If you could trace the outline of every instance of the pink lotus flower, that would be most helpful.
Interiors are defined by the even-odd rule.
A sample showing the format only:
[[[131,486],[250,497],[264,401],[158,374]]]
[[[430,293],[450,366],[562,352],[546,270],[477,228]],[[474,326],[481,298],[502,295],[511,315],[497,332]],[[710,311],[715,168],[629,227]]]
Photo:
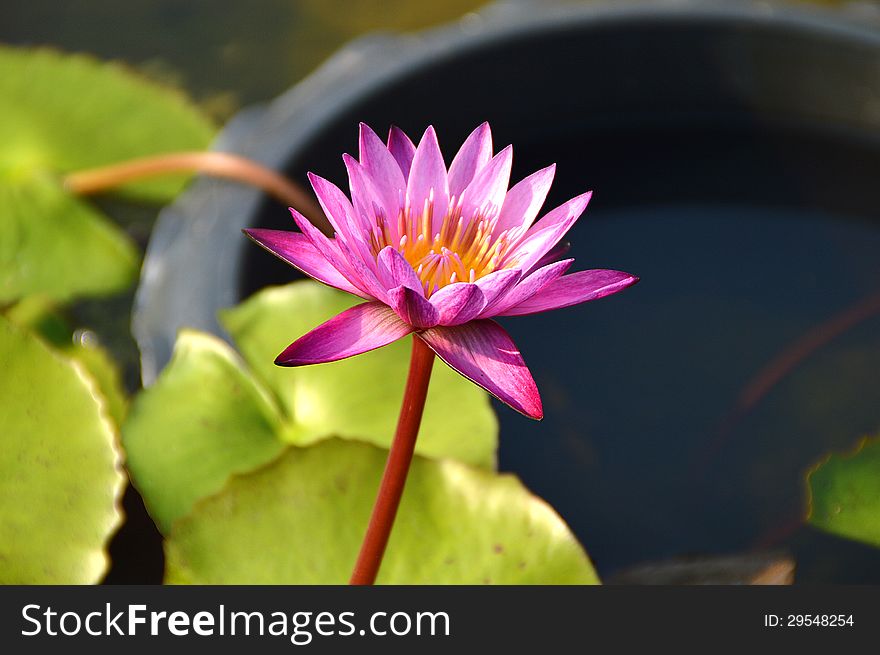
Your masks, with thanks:
[[[427,129],[417,148],[401,130],[392,128],[386,145],[367,125],[360,124],[360,161],[344,154],[352,201],[337,186],[314,174],[308,175],[320,203],[335,232],[334,238],[326,237],[296,210],[290,210],[302,233],[260,229],[244,230],[255,242],[316,280],[367,300],[345,311],[293,342],[276,360],[276,365],[296,366],[334,361],[379,348],[415,332],[445,363],[516,410],[538,420],[544,415],[535,382],[511,337],[491,317],[526,315],[565,307],[611,295],[635,283],[639,278],[615,270],[590,270],[564,275],[574,260],[553,261],[560,253],[555,247],[585,209],[592,193],[581,194],[535,221],[553,180],[555,164],[538,171],[508,189],[512,156],[511,145],[493,156],[490,126],[485,122],[469,135],[447,170],[433,126]]]

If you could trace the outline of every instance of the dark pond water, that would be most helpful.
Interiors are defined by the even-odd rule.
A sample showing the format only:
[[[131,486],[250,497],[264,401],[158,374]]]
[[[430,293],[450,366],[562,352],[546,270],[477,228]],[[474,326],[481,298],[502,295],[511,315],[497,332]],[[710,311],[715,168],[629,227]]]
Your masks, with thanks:
[[[799,581],[880,581],[878,552],[798,527],[805,511],[804,471],[830,449],[849,449],[857,437],[880,428],[880,314],[876,314],[808,357],[733,426],[724,422],[742,389],[772,358],[815,327],[880,292],[880,225],[872,182],[880,171],[880,153],[865,146],[789,130],[726,129],[649,132],[617,138],[586,138],[579,156],[564,160],[563,197],[584,186],[573,181],[579,171],[597,191],[595,202],[570,234],[577,267],[616,267],[640,274],[642,283],[620,296],[557,313],[507,321],[544,391],[548,419],[538,427],[501,410],[503,467],[519,471],[528,485],[554,505],[578,533],[604,572],[638,561],[695,552],[720,552],[772,545],[790,548],[799,564]],[[572,152],[555,143],[556,152]]]
[[[817,352],[777,386],[730,431],[722,427],[741,389],[774,355],[816,325],[878,290],[880,229],[817,211],[682,204],[611,211],[581,225],[573,234],[578,261],[617,265],[642,275],[643,283],[624,296],[558,313],[508,323],[543,389],[548,419],[536,427],[502,411],[502,467],[520,471],[527,484],[552,503],[576,530],[601,568],[607,571],[647,558],[775,545],[789,545],[801,563],[800,581],[825,575],[810,570],[809,557],[839,560],[839,574],[853,580],[880,579],[877,553],[865,548],[864,559],[853,558],[858,549],[842,543],[838,547],[801,530],[786,533],[804,514],[804,471],[830,448],[848,448],[855,438],[877,428],[880,403],[880,316],[868,321]]]

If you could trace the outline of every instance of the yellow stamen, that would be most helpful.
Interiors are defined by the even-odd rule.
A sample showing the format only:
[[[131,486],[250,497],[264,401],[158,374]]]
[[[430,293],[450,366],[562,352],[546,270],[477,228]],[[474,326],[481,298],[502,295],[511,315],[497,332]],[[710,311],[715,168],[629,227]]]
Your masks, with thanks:
[[[394,218],[396,233],[383,215],[376,216],[376,228],[372,230],[369,238],[371,250],[376,254],[389,245],[395,247],[414,268],[428,296],[445,286],[460,281],[474,282],[496,270],[519,235],[507,230],[493,236],[498,220],[497,215],[487,216],[481,213],[468,217],[462,216],[460,199],[451,198],[446,214],[438,229],[432,229],[434,209],[433,191],[420,208],[408,206]],[[490,209],[493,215],[498,209]]]

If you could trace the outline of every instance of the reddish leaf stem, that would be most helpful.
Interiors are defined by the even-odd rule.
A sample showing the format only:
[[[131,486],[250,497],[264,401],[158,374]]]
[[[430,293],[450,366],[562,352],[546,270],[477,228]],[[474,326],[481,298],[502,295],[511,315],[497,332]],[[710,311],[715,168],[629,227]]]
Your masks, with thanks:
[[[388,541],[397,512],[412,459],[426,399],[435,353],[417,336],[413,334],[413,346],[409,372],[396,431],[367,530],[350,581],[350,585],[370,585],[374,584]]]
[[[197,172],[234,180],[260,188],[284,204],[298,209],[315,225],[325,231],[329,229],[329,225],[320,208],[311,196],[299,185],[276,172],[254,161],[234,154],[212,151],[194,151],[190,152],[178,152],[138,158],[107,166],[75,172],[67,175],[64,182],[66,188],[76,195],[90,195],[111,189],[132,181],[181,172]]]

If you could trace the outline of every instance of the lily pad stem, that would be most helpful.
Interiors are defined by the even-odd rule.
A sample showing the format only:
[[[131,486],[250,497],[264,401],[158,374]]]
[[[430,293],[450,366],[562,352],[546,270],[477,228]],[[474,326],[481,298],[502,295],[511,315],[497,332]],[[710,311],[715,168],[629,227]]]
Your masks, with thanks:
[[[105,191],[133,181],[164,175],[185,172],[196,172],[229,179],[258,187],[284,204],[296,208],[323,232],[331,228],[318,204],[301,186],[272,170],[252,160],[233,154],[214,151],[191,151],[170,153],[134,159],[107,166],[75,172],[67,175],[64,180],[64,187],[76,195],[89,195]]]
[[[413,345],[409,373],[395,435],[390,450],[376,500],[363,542],[350,581],[350,585],[373,585],[377,576],[395,519],[412,459],[423,412],[434,360],[434,353],[419,336],[413,335]]]

